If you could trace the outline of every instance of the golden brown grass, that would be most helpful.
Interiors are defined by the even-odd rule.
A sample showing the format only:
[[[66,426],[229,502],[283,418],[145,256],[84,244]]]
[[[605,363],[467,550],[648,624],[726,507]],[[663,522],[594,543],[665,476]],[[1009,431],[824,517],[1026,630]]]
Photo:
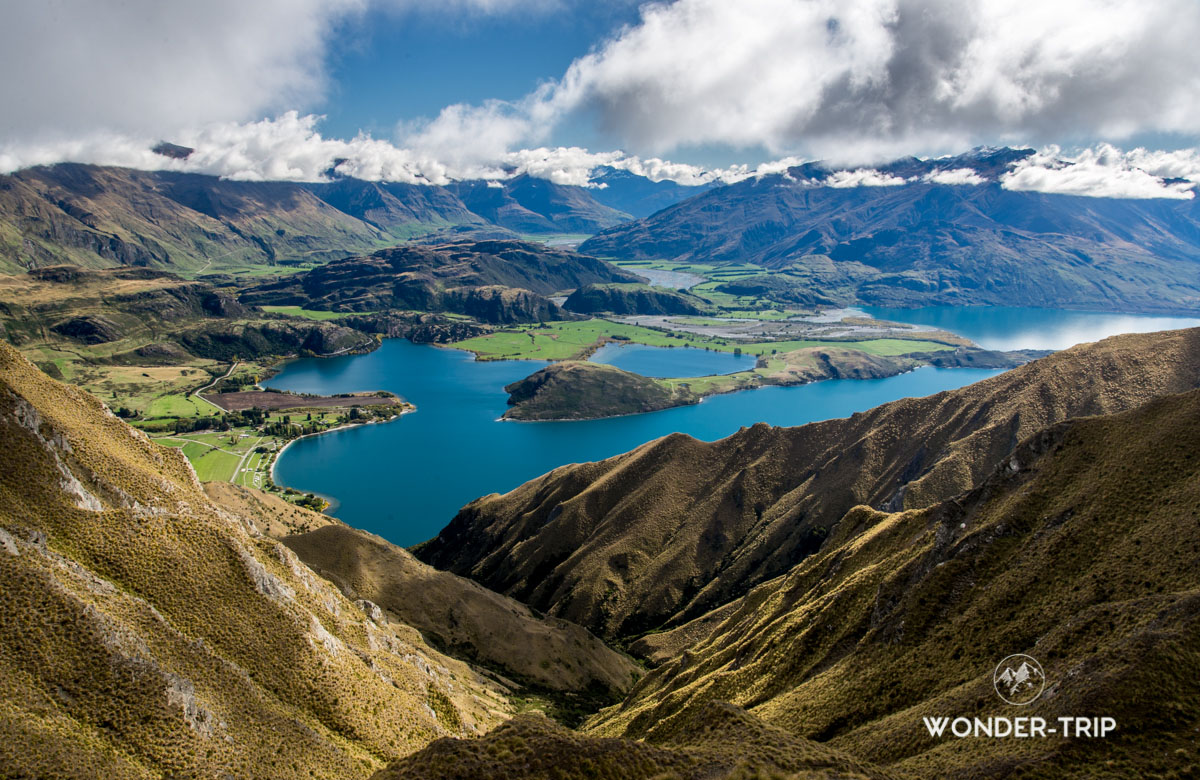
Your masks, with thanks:
[[[759,586],[730,607],[707,636],[650,674],[620,707],[604,712],[589,724],[593,733],[642,737],[673,733],[707,702],[729,700],[793,734],[825,741],[862,758],[926,776],[985,777],[1186,777],[1197,771],[1195,725],[1200,718],[1200,594],[1200,396],[1200,390],[1160,398],[1127,413],[1062,422],[1026,438],[976,490],[929,508],[889,514],[859,506],[835,525],[829,544],[785,575]],[[1026,739],[933,740],[921,729],[922,716],[1016,716],[1113,716],[1119,731],[1105,740]],[[1040,700],[1020,710],[1002,703],[992,690],[991,671],[1002,657],[1015,652],[1030,653],[1046,667],[1047,691]]]
[[[179,776],[360,777],[442,735],[479,733],[500,722],[508,709],[502,691],[464,665],[431,649],[415,630],[401,624],[379,625],[272,539],[260,536],[249,519],[215,504],[204,494],[182,454],[155,445],[111,415],[87,393],[50,381],[5,344],[0,344],[0,590],[0,764],[15,776]]]

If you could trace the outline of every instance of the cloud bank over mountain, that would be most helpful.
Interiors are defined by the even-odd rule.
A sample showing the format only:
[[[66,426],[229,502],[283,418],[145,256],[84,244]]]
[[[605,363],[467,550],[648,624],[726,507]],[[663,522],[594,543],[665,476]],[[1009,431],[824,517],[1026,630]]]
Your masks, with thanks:
[[[0,145],[0,172],[63,161],[209,174],[244,181],[323,181],[333,176],[434,185],[473,179],[501,180],[524,174],[566,185],[587,186],[599,167],[609,166],[659,181],[670,180],[690,187],[710,182],[732,183],[750,177],[784,173],[805,160],[791,156],[752,167],[743,165],[712,169],[655,158],[642,158],[619,151],[594,152],[578,147],[543,147],[510,151],[496,150],[491,158],[479,156],[449,160],[364,135],[347,140],[324,138],[317,129],[318,116],[288,112],[274,119],[247,123],[220,123],[184,133],[174,139],[194,150],[184,160],[153,153],[154,138],[108,134],[77,141],[62,141],[16,147]],[[1127,152],[1105,143],[1070,155],[1051,145],[1021,160],[998,179],[1008,189],[1100,197],[1190,199],[1200,178],[1200,154],[1194,150],[1150,151],[1139,148]],[[828,176],[805,185],[840,188],[864,186],[898,186],[917,182],[948,185],[979,185],[989,180],[971,168],[938,169],[919,177],[906,178],[870,167],[848,168],[832,166]]]

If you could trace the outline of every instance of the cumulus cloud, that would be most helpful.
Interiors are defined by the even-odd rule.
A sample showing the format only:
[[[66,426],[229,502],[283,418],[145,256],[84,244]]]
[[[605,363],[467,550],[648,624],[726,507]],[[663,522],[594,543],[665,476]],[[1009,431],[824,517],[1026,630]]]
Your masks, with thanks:
[[[720,0],[679,0],[644,6],[640,20],[571,65],[563,77],[536,97],[537,110],[552,118],[575,114],[592,117],[616,144],[642,154],[710,144],[766,148],[777,153],[804,153],[845,163],[881,161],[905,154],[947,152],[986,142],[1046,143],[1085,136],[1121,139],[1145,131],[1196,133],[1200,128],[1200,5],[1192,0],[763,0],[735,4]]]
[[[362,10],[361,0],[214,0],[193,4],[145,0],[103,4],[86,0],[46,0],[42,2],[6,2],[0,36],[6,72],[0,83],[0,99],[5,107],[0,124],[0,138],[29,141],[73,137],[102,131],[169,135],[206,122],[251,119],[259,113],[308,104],[320,97],[325,85],[322,67],[326,34],[339,17]]]
[[[978,185],[986,183],[987,179],[971,168],[957,168],[953,169],[938,169],[924,175],[921,180],[928,183],[950,185]]]
[[[588,186],[596,168],[611,166],[659,181],[669,179],[689,186],[717,180],[734,181],[753,174],[745,165],[715,170],[653,158],[644,160],[618,151],[594,152],[578,147],[544,147],[507,151],[503,144],[468,146],[464,152],[439,145],[420,147],[401,146],[363,134],[349,140],[324,138],[317,128],[320,117],[288,111],[275,118],[246,123],[230,122],[211,123],[200,129],[181,132],[170,140],[194,149],[186,159],[175,159],[152,153],[155,136],[99,133],[79,139],[0,144],[0,172],[6,173],[32,166],[65,161],[207,174],[243,181],[322,181],[336,168],[336,174],[362,179],[438,185],[465,179],[503,180],[523,173],[568,185]]]
[[[1196,182],[1200,182],[1200,158],[1194,150],[1179,152],[1152,152],[1142,149],[1125,152],[1106,144],[1064,158],[1057,147],[1049,147],[1021,161],[1001,177],[1001,185],[1007,189],[1095,197],[1146,199],[1156,198],[1191,199],[1195,197]],[[1163,177],[1184,179],[1184,181],[1165,181]]]

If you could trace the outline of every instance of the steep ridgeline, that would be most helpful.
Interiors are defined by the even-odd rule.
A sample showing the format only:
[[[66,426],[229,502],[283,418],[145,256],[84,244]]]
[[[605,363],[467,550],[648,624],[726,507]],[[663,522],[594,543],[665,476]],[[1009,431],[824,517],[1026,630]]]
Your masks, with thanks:
[[[1125,411],[1157,396],[1200,387],[1200,329],[1116,337],[1066,350],[968,387],[923,398],[899,400],[847,418],[787,429],[758,425],[711,444],[677,433],[602,462],[563,466],[504,495],[488,495],[466,506],[437,537],[419,548],[418,557],[436,566],[462,574],[551,614],[578,622],[607,637],[629,637],[653,628],[678,625],[745,593],[749,588],[786,571],[820,549],[844,513],[860,503],[893,511],[928,506],[979,485],[1022,439],[1047,426],[1076,416]]]
[[[451,312],[469,315],[490,323],[532,322],[565,318],[560,309],[545,296],[591,283],[638,281],[636,277],[596,258],[519,241],[480,241],[427,246],[405,246],[329,263],[325,266],[247,289],[240,299],[245,303],[299,305],[307,308],[351,312],[369,312],[388,308]]]
[[[978,304],[1090,308],[1187,313],[1200,310],[1200,200],[1136,200],[1059,195],[1006,190],[997,181],[1008,165],[1032,153],[1028,150],[1001,149],[936,160],[902,160],[880,169],[880,175],[905,181],[897,186],[843,186],[820,164],[808,164],[709,190],[639,221],[615,227],[585,242],[580,250],[603,257],[711,263],[754,263],[787,272],[814,294],[839,301],[889,305]],[[978,184],[938,184],[923,178],[938,171],[975,170]]]
[[[513,238],[513,229],[521,233],[592,233],[630,219],[629,215],[594,200],[589,189],[518,176],[498,189],[479,182],[485,197],[470,208],[451,188],[342,178],[320,183],[231,181],[205,175],[64,163],[30,168],[0,177],[0,272],[12,273],[35,267],[68,263],[95,268],[123,265],[151,266],[192,273],[251,265],[285,265],[334,259],[425,236],[467,234],[483,238]],[[488,204],[494,194],[505,202],[499,209]],[[475,191],[475,183],[462,186],[463,194]]]
[[[314,526],[259,500],[214,504],[179,451],[158,446],[113,416],[94,397],[49,379],[6,344],[0,345],[0,606],[0,774],[17,777],[125,778],[184,777],[360,778],[442,736],[478,734],[492,728],[511,712],[505,687],[428,645],[417,630],[367,602],[354,603],[306,567],[286,546],[260,533],[256,526]],[[523,607],[445,574],[425,571],[422,586],[455,594],[463,611],[501,635],[541,632],[541,647],[558,646],[578,678],[621,672],[623,662],[577,628],[533,619]]]
[[[498,182],[481,180],[456,182],[447,186],[471,211],[496,225],[520,233],[562,233],[591,234],[630,220],[631,215],[597,201],[594,195],[598,190],[576,186],[561,185],[527,175],[520,175],[506,181]]]
[[[1200,570],[1200,394],[1199,390],[1161,397],[1122,414],[1080,418],[1052,425],[1024,439],[976,489],[920,510],[886,514],[860,505],[844,515],[824,547],[782,576],[761,585],[725,609],[708,627],[679,642],[669,659],[642,681],[622,706],[605,711],[586,725],[590,734],[643,738],[652,744],[669,738],[719,701],[730,701],[772,726],[915,777],[1188,777],[1197,773],[1195,725],[1200,719]],[[933,739],[923,725],[923,718],[1018,716],[1043,717],[1059,734],[1046,739]],[[1007,705],[995,693],[992,670],[1013,652],[1031,655],[1043,666],[1045,691],[1024,708]],[[1112,717],[1117,729],[1104,739],[1063,739],[1061,717]],[[670,645],[669,635],[646,637]]]

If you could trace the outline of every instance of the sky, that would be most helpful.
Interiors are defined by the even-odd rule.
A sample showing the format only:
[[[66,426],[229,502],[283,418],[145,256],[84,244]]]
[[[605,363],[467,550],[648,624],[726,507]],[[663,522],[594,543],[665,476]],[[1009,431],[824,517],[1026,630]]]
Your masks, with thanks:
[[[436,184],[463,178],[503,178],[523,171],[562,183],[586,184],[595,166],[608,164],[686,184],[782,171],[791,163],[818,159],[845,170],[837,186],[889,186],[871,167],[907,154],[933,158],[984,145],[1029,145],[1040,152],[1004,179],[1005,186],[1106,196],[1191,198],[1200,167],[1200,1],[1188,0],[680,0],[664,2],[553,0],[66,0],[0,1],[0,172],[60,160],[189,170],[243,179],[317,180],[339,159],[339,172],[360,177]],[[148,151],[160,139],[196,148],[186,161],[172,161]],[[947,172],[944,182],[971,183],[968,174]]]

